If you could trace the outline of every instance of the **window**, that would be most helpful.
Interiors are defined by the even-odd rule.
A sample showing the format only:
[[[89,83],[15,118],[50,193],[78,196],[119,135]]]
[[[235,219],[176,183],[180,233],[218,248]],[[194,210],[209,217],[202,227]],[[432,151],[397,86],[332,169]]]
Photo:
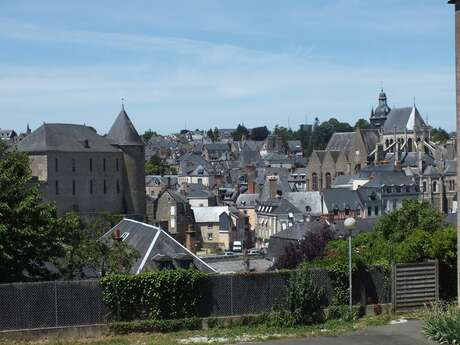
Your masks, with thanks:
[[[202,182],[202,178],[198,178],[197,180],[198,184],[200,184],[201,186]]]
[[[55,158],[55,172],[58,172],[59,171],[58,158]]]
[[[121,236],[121,241],[127,240],[125,239],[129,236],[129,232],[124,232]]]
[[[116,171],[119,171],[119,160],[117,157],[116,162]]]
[[[120,185],[119,180],[116,180],[116,191],[118,195],[120,192]]]
[[[107,192],[107,184],[105,179],[103,182],[103,191],[105,195]]]
[[[334,215],[338,215],[339,211],[339,210],[336,206],[333,210]]]
[[[212,233],[208,233],[208,237],[207,235],[208,241],[212,241],[213,239],[213,234]]]
[[[89,160],[89,169],[91,173],[93,170],[93,161],[91,157]]]
[[[391,188],[390,186],[386,188],[386,192],[389,194],[393,193],[392,192],[392,186]]]
[[[347,208],[345,210],[345,215],[349,215],[350,214],[350,210],[351,209]]]
[[[75,195],[76,193],[76,182],[74,179],[72,182],[72,195]]]
[[[176,208],[175,206],[171,206],[170,209],[170,214],[171,216],[175,216],[176,214]]]
[[[55,194],[58,195],[59,195],[59,182],[57,179],[55,182]]]
[[[331,175],[328,171],[325,175],[326,185],[326,189],[329,189],[331,187],[332,181]]]
[[[90,180],[89,188],[90,190],[90,194],[93,194],[93,180]]]
[[[361,209],[358,208],[356,211],[356,216],[360,216],[361,214]]]
[[[372,215],[372,207],[368,207],[367,212],[369,217],[370,216]]]
[[[105,173],[106,169],[106,160],[104,157],[103,162],[103,170]]]
[[[411,186],[407,186],[405,187],[406,193],[410,193],[411,191]]]
[[[313,191],[317,191],[318,189],[318,177],[316,173],[313,173],[312,176],[312,189]]]
[[[175,228],[175,218],[171,218],[170,221],[170,226],[171,228]]]
[[[433,181],[433,188],[432,188],[434,193],[436,193],[438,188],[437,187],[437,182],[435,181]]]
[[[212,223],[208,223],[207,225],[208,229],[210,229],[214,226],[213,225]]]
[[[379,207],[377,206],[375,206],[374,210],[375,216],[378,216],[379,214]]]
[[[76,161],[73,157],[72,159],[72,172],[75,172],[76,170]]]
[[[396,191],[397,193],[401,193],[401,187],[400,186],[396,186]]]
[[[426,192],[427,190],[427,183],[425,180],[423,183],[423,192]]]

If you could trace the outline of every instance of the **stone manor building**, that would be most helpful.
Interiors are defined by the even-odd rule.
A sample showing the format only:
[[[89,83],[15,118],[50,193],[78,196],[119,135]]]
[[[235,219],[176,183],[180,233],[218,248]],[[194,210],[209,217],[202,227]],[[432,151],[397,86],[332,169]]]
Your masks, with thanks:
[[[62,215],[71,211],[86,215],[102,213],[112,213],[128,215],[143,219],[145,215],[145,198],[144,144],[123,107],[107,135],[101,136],[91,126],[72,124],[45,123],[25,138],[17,145],[17,149],[28,154],[33,177],[39,185],[45,199],[56,203],[58,214]]]

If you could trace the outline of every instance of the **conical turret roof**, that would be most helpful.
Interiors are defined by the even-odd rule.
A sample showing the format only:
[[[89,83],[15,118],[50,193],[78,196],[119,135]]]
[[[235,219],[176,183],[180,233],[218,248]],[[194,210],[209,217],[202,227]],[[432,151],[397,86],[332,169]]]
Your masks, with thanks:
[[[142,140],[123,107],[106,137],[111,140],[114,144],[118,145],[122,145],[143,146],[144,144]]]

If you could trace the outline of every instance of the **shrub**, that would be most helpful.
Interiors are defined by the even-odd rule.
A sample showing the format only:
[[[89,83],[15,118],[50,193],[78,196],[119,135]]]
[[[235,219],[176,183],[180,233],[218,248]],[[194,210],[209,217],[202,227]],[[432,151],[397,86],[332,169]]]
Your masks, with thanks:
[[[460,310],[454,306],[449,307],[435,307],[434,309],[425,320],[425,324],[423,328],[424,334],[429,338],[442,344],[460,344]]]
[[[105,277],[101,279],[102,294],[103,300],[106,306],[110,311],[114,319],[120,321],[128,321],[138,319],[153,319],[160,320],[190,318],[197,315],[197,304],[201,297],[200,286],[207,274],[194,270],[162,270],[135,275],[114,275]]]
[[[292,272],[288,282],[287,311],[291,313],[294,320],[299,324],[309,324],[317,322],[322,319],[322,312],[321,307],[324,293],[323,289],[318,288],[313,282],[309,270],[305,269],[300,269]]]
[[[327,308],[327,319],[330,320],[337,320],[352,321],[357,320],[364,315],[364,311],[362,306],[353,306],[352,309],[352,313],[350,316],[349,306],[347,305],[332,305]]]
[[[119,322],[109,323],[108,326],[110,331],[115,334],[127,334],[131,333],[152,332],[157,332],[164,333],[177,331],[184,330],[196,330],[201,329],[201,319],[197,318],[186,318],[188,319],[168,320],[142,320],[126,322]]]

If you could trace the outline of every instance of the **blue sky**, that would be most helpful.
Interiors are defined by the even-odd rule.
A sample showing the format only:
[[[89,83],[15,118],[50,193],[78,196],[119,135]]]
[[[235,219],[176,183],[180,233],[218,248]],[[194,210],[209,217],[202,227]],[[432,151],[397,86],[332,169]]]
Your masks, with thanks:
[[[390,106],[411,106],[414,98],[421,113],[432,125],[454,130],[455,104],[453,10],[445,1],[433,0],[300,0],[142,1],[56,1],[0,0],[0,105],[2,112],[0,127],[21,130],[29,123],[33,129],[45,122],[84,123],[92,125],[103,133],[108,130],[119,111],[122,96],[126,99],[126,109],[140,133],[147,129],[168,133],[183,128],[234,127],[240,122],[248,126],[287,124],[289,117],[292,128],[307,119],[311,123],[316,116],[323,120],[333,117],[354,123],[358,117],[368,117],[371,107],[376,104],[381,81],[388,96]]]

